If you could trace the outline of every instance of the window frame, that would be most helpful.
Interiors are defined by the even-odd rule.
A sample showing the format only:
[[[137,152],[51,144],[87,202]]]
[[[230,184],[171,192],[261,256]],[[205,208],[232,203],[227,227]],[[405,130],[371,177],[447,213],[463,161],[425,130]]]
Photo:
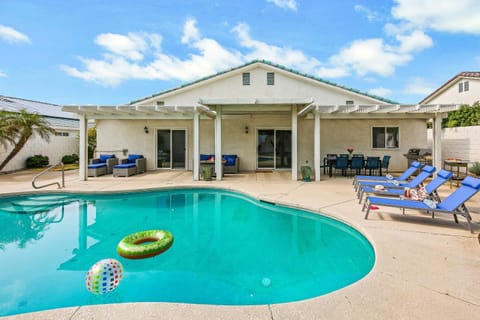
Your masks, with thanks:
[[[371,137],[370,135],[371,143],[371,149],[378,150],[383,150],[388,149],[386,150],[399,149],[400,147],[400,126],[371,126]],[[383,128],[383,146],[376,146],[378,143],[378,139],[375,131]],[[388,137],[392,137],[393,145],[388,147],[390,138]],[[377,141],[377,143],[374,142]]]
[[[243,72],[242,75],[242,84],[243,86],[247,86],[251,85],[251,83],[250,72]]]
[[[271,86],[275,85],[275,72],[267,72],[267,85],[271,85]]]
[[[461,93],[464,91],[463,88],[463,82],[459,82],[458,85],[458,92]]]
[[[463,82],[463,91],[465,92],[469,91],[469,81],[467,80]]]

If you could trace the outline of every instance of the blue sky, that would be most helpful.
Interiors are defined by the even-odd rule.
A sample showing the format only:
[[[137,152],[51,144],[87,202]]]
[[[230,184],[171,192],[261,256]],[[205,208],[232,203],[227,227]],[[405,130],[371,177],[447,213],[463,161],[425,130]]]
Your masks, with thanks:
[[[316,0],[245,0],[241,1],[159,0],[116,1],[98,0],[64,1],[52,0],[0,0],[0,94],[59,104],[86,104],[113,105],[126,103],[258,59],[265,59],[305,73],[402,103],[416,103],[459,72],[480,70],[480,0],[344,0],[338,1]]]

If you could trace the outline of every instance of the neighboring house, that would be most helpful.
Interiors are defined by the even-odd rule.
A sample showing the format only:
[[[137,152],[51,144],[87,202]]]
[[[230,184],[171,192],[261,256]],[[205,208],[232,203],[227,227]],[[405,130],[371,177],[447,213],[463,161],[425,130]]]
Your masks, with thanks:
[[[420,104],[464,104],[471,105],[480,100],[480,72],[461,72],[449,80],[439,88],[422,100]],[[470,127],[466,127],[446,128],[442,130],[442,159],[453,158],[467,159],[471,161],[479,161],[480,157],[480,142],[478,138],[480,130],[480,126],[474,126]],[[430,145],[432,142],[432,133],[428,132],[428,139]]]
[[[419,104],[464,104],[471,105],[480,100],[480,72],[461,72],[449,80],[439,88],[422,100]]]
[[[240,171],[271,170],[291,170],[293,180],[297,179],[301,166],[308,162],[314,169],[315,179],[319,180],[324,157],[329,153],[347,153],[346,148],[353,147],[356,153],[381,157],[386,154],[392,156],[390,170],[402,170],[408,165],[404,155],[412,147],[427,148],[426,122],[434,117],[434,127],[439,127],[443,112],[455,110],[457,106],[439,106],[399,105],[389,100],[348,88],[265,61],[254,61],[244,65],[121,106],[64,106],[63,110],[80,114],[80,177],[86,180],[86,125],[88,120],[95,119],[97,126],[97,152],[114,151],[119,158],[123,156],[121,150],[144,155],[147,159],[147,170],[192,170],[194,181],[199,179],[199,154],[216,154],[218,159],[223,154],[237,154],[240,158]],[[218,173],[222,162],[217,161],[215,165]],[[439,138],[434,148],[440,149]]]
[[[50,143],[34,134],[23,148],[7,165],[3,170],[5,172],[23,169],[26,167],[26,159],[31,156],[39,154],[49,157],[50,164],[59,163],[64,155],[74,154],[78,154],[78,143],[79,121],[76,115],[68,112],[62,111],[60,106],[53,104],[6,96],[0,96],[0,110],[3,110],[15,112],[21,109],[25,109],[28,113],[37,113],[43,115],[53,129],[57,130],[55,134],[50,135]],[[9,146],[7,150],[2,146],[0,146],[0,160],[5,158],[13,147]]]

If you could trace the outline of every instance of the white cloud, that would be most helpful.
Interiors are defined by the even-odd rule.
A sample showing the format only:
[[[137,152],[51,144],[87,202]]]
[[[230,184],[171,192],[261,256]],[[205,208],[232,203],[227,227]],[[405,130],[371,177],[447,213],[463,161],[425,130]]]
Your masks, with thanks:
[[[30,43],[30,40],[28,36],[10,27],[2,25],[0,25],[0,39],[8,43]]]
[[[0,71],[0,78],[4,77],[8,77],[6,76],[8,75],[1,70]]]
[[[244,55],[244,59],[247,61],[258,59],[264,59],[276,63],[288,66],[303,72],[315,73],[316,68],[320,68],[321,62],[314,58],[306,56],[302,51],[286,47],[281,47],[268,44],[251,38],[248,24],[240,23],[232,29],[236,33],[242,47],[246,48],[252,51]]]
[[[389,89],[382,87],[377,87],[379,88],[374,88],[368,91],[369,94],[381,97],[386,97],[392,94],[392,91]]]
[[[267,0],[267,2],[269,2],[273,3],[277,6],[284,9],[288,9],[290,10],[297,11],[297,5],[296,0]]]
[[[145,51],[147,51],[149,47],[148,39],[152,37],[155,38],[162,38],[157,35],[142,34],[130,33],[127,36],[118,34],[107,33],[105,34],[101,34],[96,37],[95,43],[111,53],[120,56],[124,57],[129,59],[138,61],[143,59]]]
[[[415,77],[416,78],[411,78],[408,83],[405,87],[403,91],[405,94],[426,96],[433,92],[436,88],[430,84],[424,79],[423,78]]]
[[[365,6],[361,5],[355,5],[354,8],[355,11],[364,15],[370,22],[374,21],[378,21],[382,20],[381,16],[379,13],[372,10]]]
[[[175,56],[163,53],[161,49],[161,34],[131,33],[124,35],[107,33],[97,36],[95,42],[107,52],[103,55],[103,59],[97,59],[81,57],[78,58],[85,70],[65,65],[60,66],[63,71],[72,76],[107,86],[118,86],[121,82],[131,79],[164,80],[176,80],[187,81],[214,73],[242,63],[244,59],[238,51],[224,49],[215,39],[201,38],[194,20],[190,19],[185,23],[182,42],[194,48],[198,52],[190,54],[187,59],[181,59]]]
[[[392,13],[393,17],[400,20],[404,20],[418,28],[423,29],[429,29],[439,31],[453,32],[454,33],[458,32],[474,34],[480,34],[480,1],[476,0],[461,0],[449,1],[427,0],[395,0],[396,4],[392,9]]]

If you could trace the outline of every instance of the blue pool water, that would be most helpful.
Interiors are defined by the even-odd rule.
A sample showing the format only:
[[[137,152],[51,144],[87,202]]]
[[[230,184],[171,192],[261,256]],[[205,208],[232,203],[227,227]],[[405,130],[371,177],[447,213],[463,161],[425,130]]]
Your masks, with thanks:
[[[153,301],[227,305],[254,305],[295,301],[322,295],[356,282],[367,274],[374,265],[375,257],[371,244],[356,230],[338,221],[313,213],[261,202],[237,193],[207,189],[178,189],[163,191],[98,195],[81,195],[63,194],[0,198],[0,316],[71,306],[109,303]],[[146,229],[166,229],[173,233],[175,239],[171,248],[163,254],[143,260],[122,259],[116,252],[117,243],[126,235]],[[118,259],[124,266],[124,278],[116,290],[104,295],[94,296],[85,287],[85,274],[95,262],[106,258]]]

